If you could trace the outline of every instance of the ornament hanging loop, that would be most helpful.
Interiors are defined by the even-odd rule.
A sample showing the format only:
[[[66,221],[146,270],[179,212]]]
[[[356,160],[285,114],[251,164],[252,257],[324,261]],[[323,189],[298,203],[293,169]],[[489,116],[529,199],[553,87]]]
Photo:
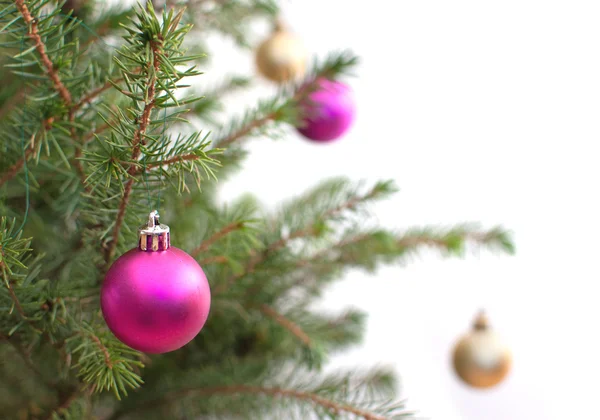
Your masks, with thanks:
[[[482,330],[487,330],[489,326],[489,321],[487,316],[484,310],[480,310],[475,319],[473,323],[473,330],[484,331]]]
[[[170,229],[168,225],[160,224],[159,220],[160,216],[157,210],[150,212],[147,225],[143,225],[138,229],[139,239],[138,245],[141,250],[149,252],[164,251],[170,247]]]
[[[155,210],[149,214],[148,229],[154,229],[157,225],[161,225],[160,224],[159,220],[160,216],[157,210]]]

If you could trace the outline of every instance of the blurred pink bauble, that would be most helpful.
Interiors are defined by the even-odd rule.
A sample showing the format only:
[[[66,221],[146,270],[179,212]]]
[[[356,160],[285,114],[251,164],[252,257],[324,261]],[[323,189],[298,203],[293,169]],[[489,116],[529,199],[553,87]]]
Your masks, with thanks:
[[[305,115],[303,121],[297,129],[304,137],[317,142],[330,142],[338,139],[348,131],[354,120],[356,112],[354,98],[351,89],[346,85],[342,83],[325,79],[319,79],[317,89],[311,92],[308,96],[301,104],[304,110]]]
[[[137,350],[148,353],[164,353],[178,349],[192,340],[203,327],[208,317],[211,300],[209,285],[205,275],[199,264],[190,255],[179,249],[170,246],[168,249],[156,252],[150,252],[137,248],[129,251],[116,260],[107,273],[101,292],[101,308],[107,324],[116,337],[124,343]]]

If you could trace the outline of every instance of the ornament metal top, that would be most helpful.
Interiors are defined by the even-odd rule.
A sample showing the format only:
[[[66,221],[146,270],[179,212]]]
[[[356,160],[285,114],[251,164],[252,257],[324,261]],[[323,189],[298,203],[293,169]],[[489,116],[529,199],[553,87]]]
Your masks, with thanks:
[[[160,216],[157,210],[155,210],[150,213],[147,225],[143,225],[138,229],[139,239],[139,248],[144,251],[166,251],[170,246],[170,227],[164,224],[160,224],[159,220]]]

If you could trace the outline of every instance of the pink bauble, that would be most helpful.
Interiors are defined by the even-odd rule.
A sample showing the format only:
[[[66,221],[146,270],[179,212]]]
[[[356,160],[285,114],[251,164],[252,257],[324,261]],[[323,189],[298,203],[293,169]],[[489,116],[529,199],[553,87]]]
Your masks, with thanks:
[[[208,317],[211,299],[209,285],[205,275],[199,264],[190,255],[179,249],[171,247],[152,253],[138,248],[129,251],[116,260],[107,273],[101,292],[101,308],[107,324],[116,337],[124,343],[133,348],[146,353],[164,353],[178,349],[192,340],[203,327]]]
[[[319,79],[317,89],[310,93],[305,100],[301,103],[304,113],[304,118],[298,129],[301,134],[310,140],[318,142],[328,142],[339,139],[342,135],[346,133],[354,121],[356,111],[354,99],[351,89],[346,85],[342,83],[325,79]]]

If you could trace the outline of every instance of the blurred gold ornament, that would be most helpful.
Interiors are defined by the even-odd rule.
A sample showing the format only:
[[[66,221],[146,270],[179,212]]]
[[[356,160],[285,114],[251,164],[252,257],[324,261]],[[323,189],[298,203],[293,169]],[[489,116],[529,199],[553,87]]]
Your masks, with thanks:
[[[453,361],[455,372],[466,384],[476,388],[487,388],[492,387],[504,380],[510,370],[511,364],[511,353],[498,336],[489,326],[487,318],[482,311],[476,318],[471,331],[460,339],[454,348]]]
[[[256,55],[256,61],[259,72],[268,79],[278,83],[282,83],[294,80],[302,77],[305,73],[307,58],[307,52],[300,38],[285,30],[281,22],[277,22],[274,30],[270,36],[259,45]]]

